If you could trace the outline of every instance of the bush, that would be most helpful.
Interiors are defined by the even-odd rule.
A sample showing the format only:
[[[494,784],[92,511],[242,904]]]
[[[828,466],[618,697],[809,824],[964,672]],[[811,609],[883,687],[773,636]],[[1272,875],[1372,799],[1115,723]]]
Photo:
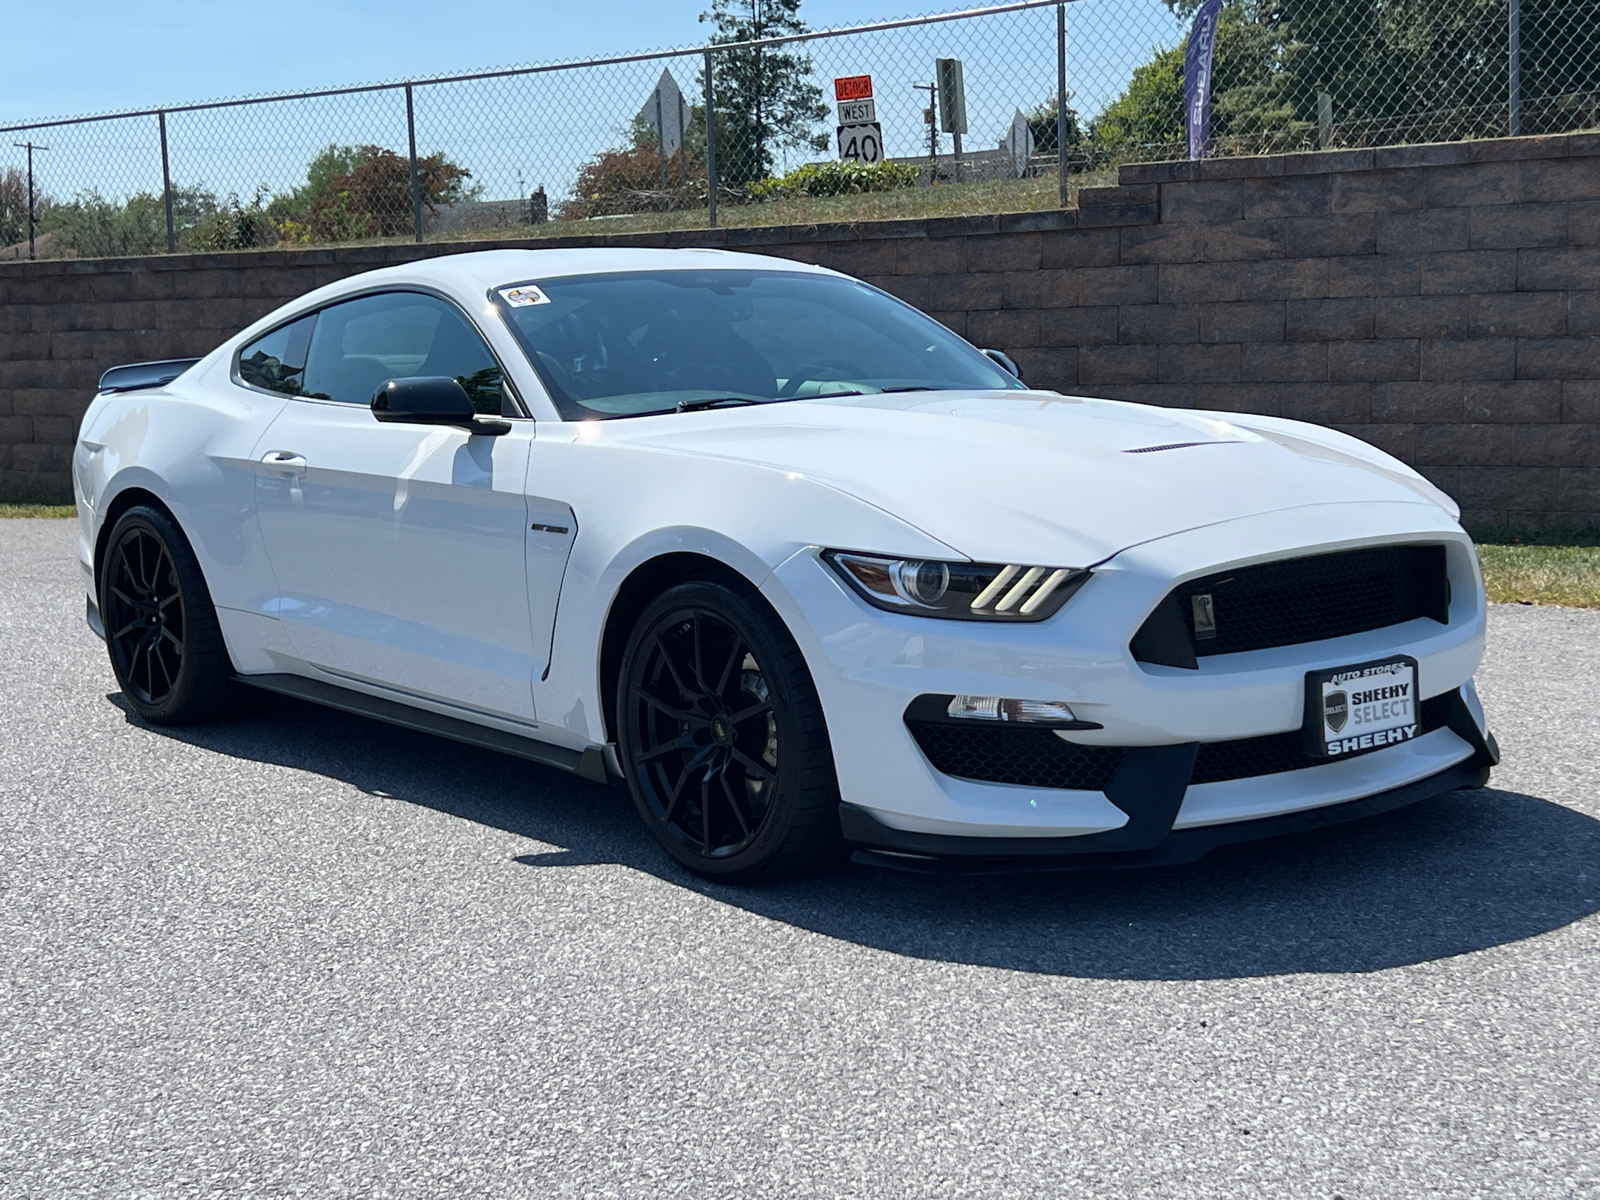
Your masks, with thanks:
[[[849,161],[825,161],[801,165],[783,176],[756,181],[748,186],[750,198],[760,202],[804,196],[823,197],[893,191],[915,186],[922,171],[917,165],[884,161],[874,164],[865,164]]]
[[[140,190],[121,202],[105,198],[93,189],[80,192],[70,202],[55,205],[39,228],[53,234],[52,247],[78,257],[99,258],[164,253],[168,248],[164,197]],[[189,232],[216,214],[219,206],[215,195],[200,187],[174,187],[172,197],[174,231],[181,242],[187,239]]]
[[[188,229],[181,233],[180,242],[186,248],[216,251],[247,249],[276,244],[279,240],[279,231],[269,214],[266,202],[268,193],[265,187],[260,187],[247,205],[234,193],[230,193],[226,201],[217,202]]]
[[[705,204],[705,163],[686,148],[666,162],[667,188],[662,190],[658,142],[639,139],[636,133],[634,146],[604,150],[583,165],[573,186],[572,197],[557,208],[555,215],[558,220],[575,220],[632,213],[666,211]]]
[[[165,203],[161,195],[140,191],[119,202],[88,189],[67,203],[54,205],[39,223],[40,229],[52,234],[52,247],[71,256],[94,258],[164,253],[168,248]],[[174,233],[180,249],[233,250],[275,244],[280,238],[264,204],[266,192],[259,189],[248,205],[231,193],[225,202],[201,187],[174,187],[172,199]]]
[[[308,183],[290,196],[275,201],[267,210],[287,241],[351,241],[375,236],[396,237],[412,232],[413,224],[409,159],[385,148],[371,145],[354,148],[330,146],[308,168]],[[420,202],[432,213],[440,206],[474,198],[477,193],[466,185],[472,174],[437,152],[417,160]]]

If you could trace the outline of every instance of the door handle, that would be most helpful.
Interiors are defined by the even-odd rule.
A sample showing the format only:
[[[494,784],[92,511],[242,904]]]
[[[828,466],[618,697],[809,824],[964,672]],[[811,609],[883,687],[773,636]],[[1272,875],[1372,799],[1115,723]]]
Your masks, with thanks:
[[[260,460],[263,465],[273,469],[275,473],[287,475],[303,475],[307,466],[306,458],[291,451],[270,451]]]

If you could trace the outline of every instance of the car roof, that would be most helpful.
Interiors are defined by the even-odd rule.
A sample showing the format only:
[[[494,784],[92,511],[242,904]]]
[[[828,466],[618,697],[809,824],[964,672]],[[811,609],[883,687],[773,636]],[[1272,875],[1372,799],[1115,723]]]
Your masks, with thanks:
[[[218,347],[202,363],[217,355],[228,357],[234,349],[280,323],[352,295],[383,287],[432,286],[463,299],[484,296],[489,290],[525,281],[576,275],[655,270],[734,269],[801,272],[838,276],[839,272],[778,257],[702,248],[680,249],[595,247],[555,249],[498,249],[439,255],[354,274],[314,289],[263,316]]]
[[[475,291],[531,280],[565,276],[639,271],[731,269],[800,271],[810,273],[834,274],[822,268],[777,257],[704,248],[678,249],[591,247],[550,249],[496,249],[437,256],[370,272],[352,278],[367,287],[391,274],[415,281],[433,279],[442,284],[466,284]]]

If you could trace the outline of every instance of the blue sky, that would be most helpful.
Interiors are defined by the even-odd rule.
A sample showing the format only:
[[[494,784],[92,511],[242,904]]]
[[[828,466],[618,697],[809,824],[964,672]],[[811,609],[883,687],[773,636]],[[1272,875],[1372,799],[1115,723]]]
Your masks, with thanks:
[[[698,44],[705,34],[697,20],[706,0],[386,0],[274,0],[269,4],[219,0],[172,0],[136,5],[123,0],[76,0],[70,3],[30,4],[27,20],[8,21],[6,68],[0,75],[0,123],[225,97]],[[982,0],[936,3],[914,0],[804,0],[803,15],[816,29],[980,5]],[[1095,49],[1095,57],[1143,56],[1148,38],[1142,34],[1162,8],[1156,0],[1126,0],[1138,34]]]
[[[700,45],[709,31],[696,20],[708,0],[386,0],[272,0],[271,4],[181,0],[135,6],[123,0],[76,0],[36,6],[10,37],[0,84],[0,126],[43,119]],[[419,152],[441,151],[466,168],[489,200],[524,195],[535,184],[563,196],[585,160],[605,147],[625,143],[628,124],[666,66],[685,90],[695,88],[698,61],[679,59],[416,89],[416,126]],[[836,75],[870,71],[878,82],[878,108],[888,154],[917,154],[924,145],[921,112],[927,98],[912,85],[928,78],[936,55],[965,61],[971,149],[994,145],[1018,107],[1029,108],[1054,93],[1055,10],[1046,8],[881,34],[812,42],[807,48],[820,86]],[[314,153],[331,143],[381,145],[404,152],[404,93],[384,93],[170,115],[168,122],[173,184],[244,196],[295,187]],[[1156,43],[1172,44],[1178,29],[1161,0],[1076,0],[1069,6],[1069,89],[1085,117],[1116,95]],[[40,186],[59,199],[92,190],[111,197],[159,189],[161,159],[156,121],[149,117],[40,130],[52,149],[39,159]],[[814,28],[839,27],[904,16],[913,6],[940,13],[982,5],[976,0],[806,0],[801,13]],[[21,151],[0,144],[0,166],[21,164]],[[796,150],[795,162],[817,152]]]
[[[706,0],[388,0],[273,0],[268,4],[218,0],[162,0],[157,4],[133,4],[125,0],[75,0],[71,3],[30,3],[27,20],[8,20],[6,67],[0,74],[0,123],[243,95],[698,44],[705,30],[696,20]],[[904,15],[915,0],[805,0],[802,11],[809,24],[818,28]],[[970,6],[959,2],[929,6],[941,11]]]

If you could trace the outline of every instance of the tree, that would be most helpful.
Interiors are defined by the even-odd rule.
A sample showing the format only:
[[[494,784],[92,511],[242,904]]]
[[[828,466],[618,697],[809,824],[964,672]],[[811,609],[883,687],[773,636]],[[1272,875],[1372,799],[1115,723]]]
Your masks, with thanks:
[[[736,185],[766,178],[774,172],[774,149],[789,148],[823,151],[828,147],[828,134],[815,128],[829,113],[821,88],[813,82],[811,57],[771,47],[752,47],[713,54],[716,143],[719,179]],[[800,0],[713,0],[711,9],[699,18],[715,25],[711,45],[727,45],[802,33],[809,29],[799,15]]]
[[[1183,135],[1183,46],[1158,51],[1150,61],[1136,68],[1125,91],[1090,122],[1089,139],[1099,155],[1112,161],[1128,157],[1162,157],[1178,147]]]
[[[0,171],[0,248],[27,241],[29,225],[28,173],[22,168],[8,167]],[[36,180],[33,199],[36,222],[41,223],[50,211],[53,200],[39,191]]]
[[[359,147],[329,146],[309,164],[307,183],[268,209],[291,240],[351,241],[376,236],[399,237],[413,230],[410,159],[384,147],[368,145]],[[466,184],[472,173],[437,153],[416,159],[420,202],[433,213],[441,205],[472,199],[477,193]]]
[[[1026,113],[1025,117],[1034,145],[1034,153],[1043,155],[1057,152],[1059,97],[1052,96]],[[1080,170],[1084,137],[1079,115],[1069,102],[1066,109],[1066,144],[1068,152],[1069,169],[1076,167]]]
[[[1334,144],[1363,145],[1501,135],[1507,132],[1508,67],[1505,0],[1235,0],[1221,10],[1213,82],[1213,142],[1221,152],[1270,152],[1317,145],[1319,95],[1331,97]],[[1523,131],[1554,132],[1593,125],[1600,107],[1600,10],[1564,0],[1521,0]],[[1128,89],[1090,124],[1097,147],[1122,157],[1183,153],[1182,45],[1159,51],[1135,72]],[[1167,0],[1179,18],[1191,18],[1200,0]]]
[[[306,181],[290,192],[275,199],[275,207],[282,213],[303,213],[332,192],[334,178],[347,176],[365,161],[365,148],[353,145],[329,144],[315,155],[307,166]]]

